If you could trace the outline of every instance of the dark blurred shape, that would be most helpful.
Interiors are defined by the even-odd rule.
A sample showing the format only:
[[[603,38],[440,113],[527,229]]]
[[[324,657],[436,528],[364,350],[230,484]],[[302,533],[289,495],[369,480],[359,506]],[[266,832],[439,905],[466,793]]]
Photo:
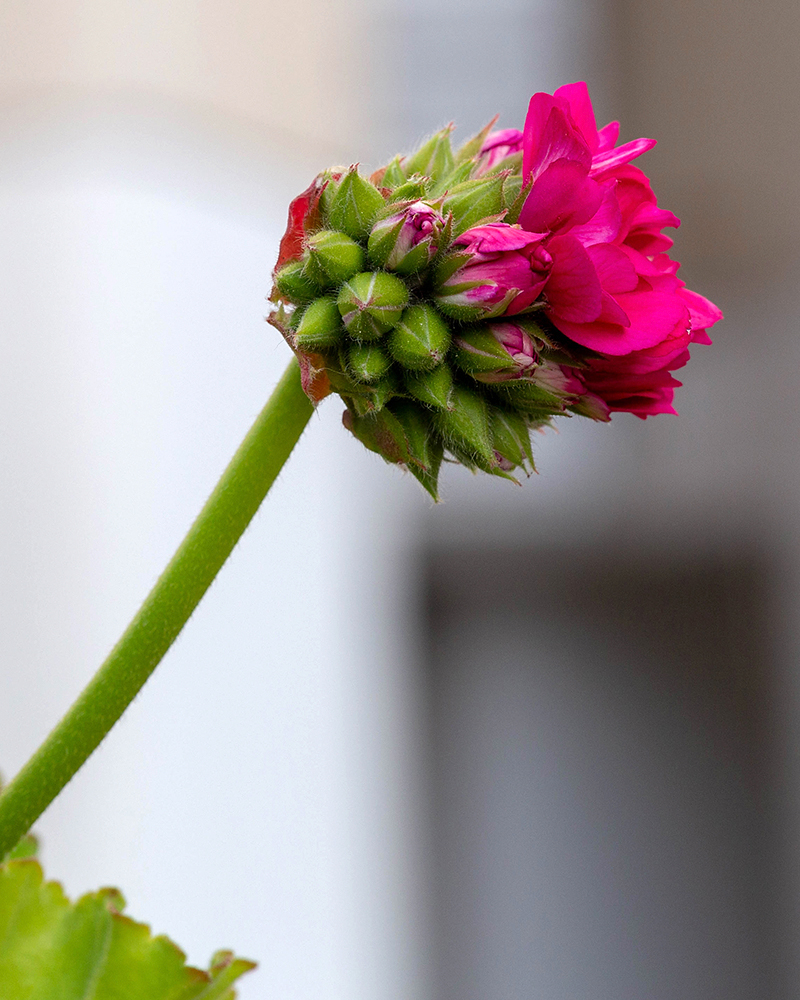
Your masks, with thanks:
[[[438,1000],[537,998],[544,1000],[741,1000],[782,996],[776,948],[768,707],[771,693],[770,567],[756,552],[726,550],[693,558],[683,549],[647,557],[643,550],[532,546],[501,550],[433,546],[427,563],[432,786],[437,920]]]

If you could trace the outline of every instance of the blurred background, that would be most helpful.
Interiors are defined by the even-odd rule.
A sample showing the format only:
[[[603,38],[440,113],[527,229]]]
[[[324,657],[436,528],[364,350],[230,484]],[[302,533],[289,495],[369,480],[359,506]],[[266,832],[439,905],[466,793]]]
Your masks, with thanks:
[[[688,284],[722,305],[727,319],[681,374],[677,418],[618,415],[609,427],[573,418],[537,441],[538,476],[519,487],[453,469],[444,475],[444,503],[434,508],[416,484],[368,453],[341,427],[338,401],[324,402],[269,499],[182,636],[116,730],[38,824],[47,871],[74,896],[108,883],[122,886],[132,915],[175,938],[197,965],[225,945],[261,962],[241,986],[242,1000],[734,1000],[800,997],[800,417],[797,403],[800,199],[794,175],[800,154],[800,6],[788,0],[672,0],[406,0],[293,0],[6,0],[0,3],[0,463],[0,768],[10,777],[44,737],[111,647],[177,544],[289,359],[286,347],[264,320],[270,276],[289,201],[326,165],[359,161],[372,168],[453,119],[464,139],[499,111],[503,127],[522,124],[531,93],[587,79],[600,123],[619,117],[623,139],[654,136],[660,143],[642,162],[662,203],[684,219],[674,247]]]

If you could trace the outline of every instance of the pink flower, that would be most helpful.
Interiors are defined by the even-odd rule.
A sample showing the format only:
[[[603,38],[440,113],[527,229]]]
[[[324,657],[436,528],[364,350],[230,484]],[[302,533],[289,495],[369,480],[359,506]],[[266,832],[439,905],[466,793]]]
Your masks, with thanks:
[[[552,257],[542,244],[543,234],[525,232],[520,228],[502,223],[493,223],[468,230],[453,241],[462,248],[459,267],[439,282],[434,298],[440,309],[454,318],[466,320],[516,314],[530,308],[539,296],[549,277]]]
[[[484,175],[493,169],[505,159],[518,153],[522,150],[522,144],[523,134],[520,130],[511,128],[492,132],[487,138],[480,151],[477,169],[473,175],[477,177]]]
[[[672,411],[673,388],[680,384],[669,373],[687,363],[689,342],[711,343],[705,331],[723,316],[714,304],[686,288],[677,275],[678,265],[665,255],[673,242],[661,232],[664,227],[680,225],[674,214],[659,208],[646,175],[629,162],[655,145],[654,140],[638,139],[616,147],[620,124],[613,122],[598,131],[586,84],[576,83],[558,89],[553,95],[538,93],[531,100],[523,134],[523,179],[533,185],[520,214],[519,225],[536,238],[538,251],[551,257],[543,290],[543,305],[550,320],[567,338],[598,354],[580,374],[587,388],[611,410],[624,410],[643,416]]]

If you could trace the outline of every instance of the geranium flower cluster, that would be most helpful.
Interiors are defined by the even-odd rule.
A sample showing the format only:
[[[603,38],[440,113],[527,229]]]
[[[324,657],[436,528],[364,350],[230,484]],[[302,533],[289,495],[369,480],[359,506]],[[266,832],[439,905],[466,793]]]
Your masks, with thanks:
[[[661,230],[680,225],[676,216],[658,206],[646,175],[630,162],[656,144],[648,138],[617,145],[619,122],[598,129],[585,83],[575,83],[531,99],[524,129],[484,130],[454,153],[447,127],[408,157],[398,157],[366,179],[355,168],[325,171],[292,203],[275,273],[270,322],[281,330],[300,361],[304,389],[315,403],[333,390],[345,401],[344,423],[368,448],[409,469],[435,498],[442,458],[505,477],[534,468],[529,432],[547,426],[555,416],[572,413],[607,422],[615,410],[642,416],[673,412],[674,372],[688,361],[690,343],[710,343],[707,331],[723,315],[710,301],[685,288],[667,251],[673,243]]]

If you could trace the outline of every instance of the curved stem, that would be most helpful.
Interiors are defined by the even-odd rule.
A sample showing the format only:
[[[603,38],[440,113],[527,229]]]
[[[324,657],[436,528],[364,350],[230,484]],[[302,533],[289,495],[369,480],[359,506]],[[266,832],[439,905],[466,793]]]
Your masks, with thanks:
[[[314,411],[302,390],[298,365],[294,359],[246,436],[193,525],[124,634],[72,707],[12,782],[0,793],[0,860],[20,839],[96,748],[123,713],[173,643],[260,506]]]

